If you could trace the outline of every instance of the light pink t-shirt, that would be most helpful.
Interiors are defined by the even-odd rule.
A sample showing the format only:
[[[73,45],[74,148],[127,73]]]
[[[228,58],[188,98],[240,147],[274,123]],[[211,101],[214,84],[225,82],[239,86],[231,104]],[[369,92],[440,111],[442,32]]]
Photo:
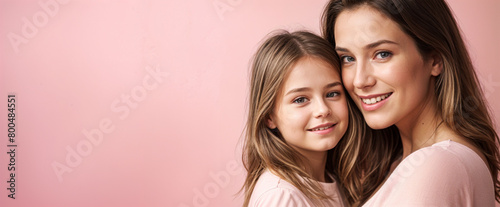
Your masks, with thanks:
[[[453,141],[447,140],[435,144],[429,147],[423,148],[414,152],[407,157],[400,163],[382,186],[363,206],[366,207],[390,207],[395,206],[400,207],[415,206],[430,207],[435,206],[444,207],[449,206],[458,207],[462,206],[475,207],[491,207],[495,206],[494,184],[490,173],[484,161],[471,149],[463,145]]]
[[[305,196],[301,191],[291,184],[275,175],[268,170],[266,170],[260,177],[258,180],[250,198],[249,207],[313,207],[315,206],[311,199]],[[333,200],[323,200],[324,206],[335,207],[344,207],[343,201],[336,182],[332,183],[325,183],[319,182],[326,194],[330,196]]]

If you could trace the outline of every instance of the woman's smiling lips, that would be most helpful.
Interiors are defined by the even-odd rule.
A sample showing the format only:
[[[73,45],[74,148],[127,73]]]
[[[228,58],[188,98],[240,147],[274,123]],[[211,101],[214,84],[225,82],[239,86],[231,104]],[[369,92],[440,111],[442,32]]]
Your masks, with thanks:
[[[392,94],[392,92],[390,93],[380,94],[365,96],[358,96],[360,99],[362,103],[361,104],[362,108],[366,111],[373,111],[381,107],[385,104],[387,100]]]
[[[309,131],[318,134],[322,135],[330,133],[335,128],[333,127],[337,125],[336,124],[330,123],[325,123],[327,124],[322,124],[315,127],[306,131]]]

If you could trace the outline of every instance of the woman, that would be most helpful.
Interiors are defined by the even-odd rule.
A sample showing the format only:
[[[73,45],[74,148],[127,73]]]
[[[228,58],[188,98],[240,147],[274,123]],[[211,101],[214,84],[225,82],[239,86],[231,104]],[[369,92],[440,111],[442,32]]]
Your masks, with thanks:
[[[480,86],[458,27],[448,6],[444,0],[332,0],[327,6],[323,15],[323,35],[335,48],[341,60],[342,76],[345,87],[365,118],[367,124],[373,129],[387,131],[397,128],[400,139],[396,133],[385,139],[365,141],[355,148],[347,151],[358,152],[344,158],[344,162],[356,167],[347,168],[348,173],[340,171],[339,175],[350,175],[340,178],[346,189],[349,201],[355,205],[374,206],[494,206],[494,200],[500,200],[500,182],[497,177],[499,168],[498,136],[494,129]]]

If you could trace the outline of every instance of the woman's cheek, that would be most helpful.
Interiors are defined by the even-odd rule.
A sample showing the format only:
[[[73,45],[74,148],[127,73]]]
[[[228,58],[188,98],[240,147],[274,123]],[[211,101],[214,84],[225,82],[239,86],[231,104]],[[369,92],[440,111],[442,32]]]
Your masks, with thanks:
[[[343,70],[342,73],[342,79],[344,86],[348,92],[352,92],[353,86],[352,82],[353,80],[353,75],[355,74],[350,74],[353,72],[348,70]]]

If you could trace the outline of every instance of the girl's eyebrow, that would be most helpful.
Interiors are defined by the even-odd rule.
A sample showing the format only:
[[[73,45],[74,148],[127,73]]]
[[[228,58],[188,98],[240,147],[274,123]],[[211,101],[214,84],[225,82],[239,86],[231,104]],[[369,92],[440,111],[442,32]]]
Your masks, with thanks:
[[[342,85],[342,83],[338,81],[336,82],[334,82],[329,84],[325,86],[325,89],[328,88],[334,87],[340,85]]]
[[[285,95],[285,96],[290,94],[293,93],[308,91],[312,90],[310,89],[312,88],[304,87],[300,87],[302,88],[297,88],[289,90]]]
[[[290,94],[293,93],[308,91],[309,91],[312,89],[308,87],[302,87],[300,88],[295,88],[288,91],[285,95],[285,96]],[[324,87],[325,89],[334,87],[340,85],[342,85],[342,83],[338,81],[336,82],[335,82],[328,84]]]

